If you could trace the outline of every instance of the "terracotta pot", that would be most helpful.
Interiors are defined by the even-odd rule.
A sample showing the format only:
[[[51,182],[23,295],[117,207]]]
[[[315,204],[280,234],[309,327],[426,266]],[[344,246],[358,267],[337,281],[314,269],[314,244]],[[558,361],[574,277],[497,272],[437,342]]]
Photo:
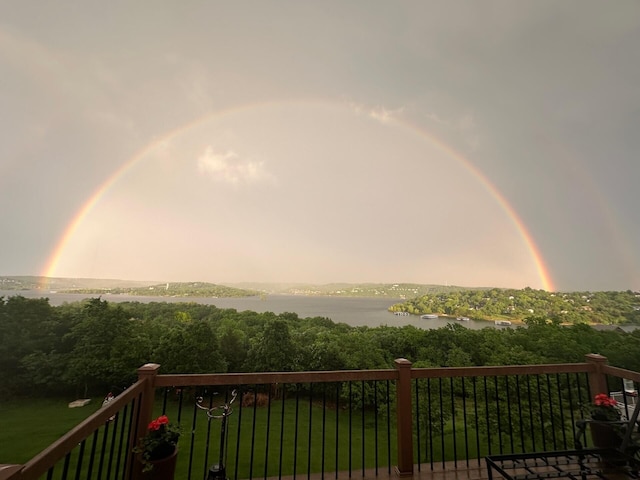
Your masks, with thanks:
[[[170,456],[157,460],[149,461],[153,466],[152,470],[142,474],[142,478],[145,480],[173,480],[175,472],[177,460],[178,448],[176,447]]]

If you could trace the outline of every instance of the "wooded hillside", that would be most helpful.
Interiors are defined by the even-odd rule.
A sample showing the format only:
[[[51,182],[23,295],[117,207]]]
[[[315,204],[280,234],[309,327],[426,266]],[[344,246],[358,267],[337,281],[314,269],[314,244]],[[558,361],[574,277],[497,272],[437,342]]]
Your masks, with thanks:
[[[395,358],[407,358],[419,366],[453,366],[580,362],[586,353],[599,353],[607,356],[613,365],[640,371],[640,329],[630,333],[597,330],[582,324],[570,327],[531,321],[527,328],[470,330],[456,323],[433,331],[409,327],[352,327],[323,318],[300,318],[294,313],[283,314],[244,312],[195,303],[111,303],[97,298],[56,307],[51,306],[46,299],[26,299],[20,296],[0,298],[0,397],[62,394],[77,398],[123,389],[134,381],[137,368],[147,362],[159,363],[163,373],[182,373],[362,369],[391,368]]]

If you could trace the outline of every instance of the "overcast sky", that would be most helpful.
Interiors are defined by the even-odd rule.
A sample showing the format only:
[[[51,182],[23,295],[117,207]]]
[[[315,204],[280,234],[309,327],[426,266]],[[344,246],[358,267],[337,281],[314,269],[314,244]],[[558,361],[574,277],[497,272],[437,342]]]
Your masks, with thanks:
[[[0,274],[226,283],[246,281],[289,282],[408,282],[480,286],[547,288],[560,291],[640,289],[640,4],[637,0],[489,1],[249,1],[0,2]]]

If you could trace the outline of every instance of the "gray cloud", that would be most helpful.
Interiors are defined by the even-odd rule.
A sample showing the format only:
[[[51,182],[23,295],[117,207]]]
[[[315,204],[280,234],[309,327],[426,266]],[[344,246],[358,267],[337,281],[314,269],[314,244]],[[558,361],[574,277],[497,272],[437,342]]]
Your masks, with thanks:
[[[171,2],[116,2],[108,5],[26,1],[0,5],[0,106],[3,112],[0,134],[0,201],[9,207],[3,219],[0,274],[40,274],[65,229],[94,191],[126,162],[168,133],[207,115],[285,101],[348,105],[362,123],[370,114],[395,142],[402,139],[389,133],[409,125],[432,136],[460,154],[491,181],[517,213],[541,251],[556,286],[561,289],[640,289],[640,225],[635,210],[638,203],[640,100],[640,5],[635,1],[619,0],[614,7],[595,0],[552,1],[416,2],[264,2],[179,4]],[[277,117],[296,112],[275,110],[271,119],[247,114],[180,145],[161,165],[196,188],[197,180],[186,176],[187,164],[172,164],[170,158],[199,159],[211,190],[211,178],[237,203],[221,216],[231,225],[244,229],[239,218],[266,205],[299,218],[300,231],[266,209],[256,218],[271,246],[281,238],[267,228],[289,228],[289,238],[320,239],[335,250],[340,242],[332,243],[348,219],[368,230],[377,217],[381,226],[409,220],[403,210],[372,197],[376,214],[353,210],[351,216],[320,223],[325,207],[350,209],[341,193],[378,187],[376,169],[355,154],[374,156],[354,148],[353,140],[370,127],[338,115],[343,128],[353,128],[346,137],[330,134],[330,123]],[[376,232],[384,241],[359,246],[358,254],[341,258],[342,271],[326,269],[322,261],[311,262],[296,273],[307,280],[315,269],[327,271],[323,278],[367,272],[375,282],[391,264],[410,266],[419,249],[388,246],[392,236]],[[438,177],[427,177],[415,193],[392,190],[410,204],[421,204],[419,221],[438,231],[454,231],[468,220],[457,206],[474,200],[448,176],[450,209],[427,193]],[[284,256],[263,252],[253,259],[250,244],[244,258],[235,261],[250,273],[272,279],[297,276]],[[469,231],[470,244],[449,255],[443,244],[431,247],[425,260],[446,256],[461,280],[484,238]],[[412,167],[389,157],[399,170],[386,171],[387,181],[394,184],[424,171],[419,157]],[[296,175],[306,177],[315,167],[318,184],[296,185]],[[244,124],[248,138],[219,140]],[[306,203],[306,212],[318,212],[313,222],[293,207]],[[233,193],[224,189],[231,184],[254,187]],[[317,143],[334,142],[332,147],[296,143],[303,138]],[[357,228],[339,241],[357,243]],[[128,183],[148,195],[160,195],[133,183],[133,172]],[[337,191],[342,206],[326,200]],[[288,135],[279,136],[276,125],[286,126]],[[322,150],[327,157],[315,160],[313,150]],[[396,145],[396,152],[409,158],[411,153]],[[510,268],[519,269],[517,253]],[[482,268],[501,270],[495,262]],[[184,212],[173,221],[186,223]],[[287,143],[299,147],[285,153]],[[387,199],[384,185],[378,195]],[[303,128],[315,130],[309,137]]]

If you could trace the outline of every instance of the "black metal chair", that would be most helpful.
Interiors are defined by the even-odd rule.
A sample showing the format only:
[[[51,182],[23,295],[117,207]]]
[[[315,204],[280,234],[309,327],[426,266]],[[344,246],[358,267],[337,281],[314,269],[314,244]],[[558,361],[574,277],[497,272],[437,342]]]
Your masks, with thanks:
[[[602,422],[583,418],[576,422],[575,450],[533,452],[491,455],[485,457],[488,471],[488,479],[493,480],[493,472],[507,480],[549,480],[553,479],[612,480],[640,480],[640,432],[638,426],[638,420],[640,413],[640,402],[637,402],[630,419],[607,423],[615,425],[619,436],[617,445],[607,448],[585,446],[587,426]]]
[[[618,453],[620,457],[632,458],[640,462],[640,431],[638,422],[638,418],[640,414],[640,401],[636,401],[631,417],[626,420],[622,420],[610,422],[606,422],[590,419],[581,419],[576,422],[576,433],[574,439],[575,449],[587,452],[602,452],[603,448],[599,446],[591,447],[587,447],[582,443],[586,438],[587,427],[597,425],[605,425],[613,427],[618,437],[618,445],[614,445],[608,448],[614,453]],[[628,408],[625,404],[625,411],[628,412]]]

